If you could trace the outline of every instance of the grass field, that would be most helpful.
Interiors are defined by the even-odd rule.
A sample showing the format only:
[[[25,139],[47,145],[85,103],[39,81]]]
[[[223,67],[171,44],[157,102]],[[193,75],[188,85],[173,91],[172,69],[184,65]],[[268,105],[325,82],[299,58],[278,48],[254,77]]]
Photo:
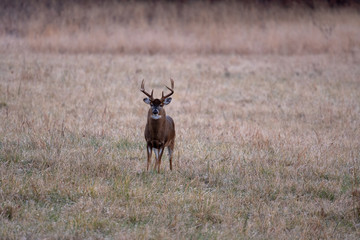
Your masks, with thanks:
[[[95,52],[88,46],[79,52],[71,50],[61,51],[62,40],[51,49],[45,44],[32,45],[29,36],[17,37],[1,34],[0,40],[0,239],[338,239],[360,239],[360,55],[357,42],[352,46],[340,44],[336,51],[310,49],[294,54],[282,54],[277,47],[274,54],[264,51],[256,52],[256,45],[249,45],[251,50],[244,55],[236,51],[204,50],[192,51],[174,47],[176,55],[160,49],[148,55],[146,43],[138,52],[126,51],[109,54],[98,44]],[[170,76],[175,80],[175,91],[172,103],[166,107],[167,114],[174,119],[177,133],[174,160],[174,170],[170,172],[167,156],[163,157],[161,174],[146,171],[146,143],[143,135],[148,107],[142,101],[144,95],[139,91],[141,80],[145,78],[147,89],[154,88],[154,96],[160,96],[165,84],[169,85]],[[350,37],[358,36],[359,30],[352,30]],[[43,41],[49,41],[41,35]]]
[[[359,221],[359,197],[355,196],[359,181],[360,134],[359,125],[360,104],[359,59],[352,59],[345,56],[244,57],[236,56],[142,56],[27,54],[25,55],[1,55],[1,159],[1,216],[0,235],[4,239],[25,236],[30,238],[47,237],[84,238],[109,236],[123,238],[291,238],[355,238],[360,236]],[[154,87],[157,96],[170,76],[175,79],[175,93],[173,102],[167,108],[167,113],[175,119],[177,134],[174,171],[170,173],[168,161],[164,160],[161,174],[146,171],[146,154],[143,133],[146,117],[147,107],[142,101],[143,95],[139,90],[141,78],[146,78],[149,87]]]

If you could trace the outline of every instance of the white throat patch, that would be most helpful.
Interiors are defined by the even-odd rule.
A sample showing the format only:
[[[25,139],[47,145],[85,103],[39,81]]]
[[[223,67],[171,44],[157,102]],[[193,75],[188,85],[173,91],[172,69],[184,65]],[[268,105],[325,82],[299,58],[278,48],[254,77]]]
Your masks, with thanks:
[[[152,114],[151,117],[152,119],[157,120],[161,118],[161,115],[156,114]]]

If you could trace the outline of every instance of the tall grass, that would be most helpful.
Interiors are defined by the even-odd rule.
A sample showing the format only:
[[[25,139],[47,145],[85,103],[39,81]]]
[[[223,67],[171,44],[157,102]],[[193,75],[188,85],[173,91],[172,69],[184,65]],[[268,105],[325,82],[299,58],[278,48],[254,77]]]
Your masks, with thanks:
[[[240,3],[235,1],[226,2],[220,1],[212,3],[200,1],[190,1],[185,4],[160,1],[161,2],[106,2],[101,4],[91,3],[73,3],[33,4],[25,2],[20,6],[3,8],[0,20],[1,51],[7,51],[9,48],[39,52],[74,53],[88,52],[97,53],[209,53],[278,54],[288,55],[297,54],[337,53],[359,51],[360,37],[358,27],[360,20],[360,15],[357,8],[328,8],[320,7],[313,10],[295,4],[287,8],[271,5],[265,7],[261,5]]]
[[[359,188],[360,129],[359,125],[360,105],[359,56],[346,55],[334,56],[330,55],[281,57],[271,56],[226,56],[118,55],[10,53],[1,55],[0,107],[0,239],[62,239],[96,238],[143,239],[155,238],[178,239],[204,238],[209,239],[269,238],[284,239],[294,238],[307,239],[321,238],[344,239],[356,239],[360,237]],[[172,103],[167,106],[167,113],[174,118],[177,131],[174,165],[174,171],[170,173],[168,159],[164,156],[161,173],[146,172],[146,153],[143,132],[146,120],[147,107],[142,101],[143,95],[139,90],[141,79],[145,77],[149,88],[155,88],[155,96],[159,95],[169,76],[175,79],[175,93]]]
[[[5,0],[0,16],[0,239],[290,239],[360,239],[360,233],[360,122],[360,96],[359,15],[356,9],[305,8],[293,6],[286,9],[274,6],[266,8],[233,2],[208,3],[192,1],[185,4],[164,2],[108,2],[100,4],[84,1],[65,5],[59,1],[31,4],[24,0],[21,9]],[[141,80],[145,78],[157,97],[170,77],[176,81],[172,104],[166,106],[167,113],[174,118],[177,133],[174,158],[174,171],[170,172],[168,160],[164,155],[161,173],[146,172],[146,153],[143,133],[148,109],[139,90]]]

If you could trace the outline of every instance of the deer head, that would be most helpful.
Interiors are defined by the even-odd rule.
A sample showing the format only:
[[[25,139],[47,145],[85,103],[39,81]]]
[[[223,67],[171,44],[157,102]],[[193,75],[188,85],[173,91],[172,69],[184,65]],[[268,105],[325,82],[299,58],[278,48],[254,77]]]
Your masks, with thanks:
[[[143,99],[143,100],[145,103],[150,105],[151,114],[151,118],[155,120],[160,119],[164,114],[164,108],[163,110],[164,105],[168,105],[171,101],[173,99],[169,97],[175,92],[173,90],[174,86],[174,82],[172,78],[171,80],[171,88],[170,88],[166,86],[170,91],[170,93],[164,96],[164,92],[162,92],[162,96],[161,99],[154,99],[153,96],[153,91],[152,89],[151,94],[145,91],[144,84],[144,79],[142,82],[141,86],[141,90],[144,94],[148,96],[148,97]]]

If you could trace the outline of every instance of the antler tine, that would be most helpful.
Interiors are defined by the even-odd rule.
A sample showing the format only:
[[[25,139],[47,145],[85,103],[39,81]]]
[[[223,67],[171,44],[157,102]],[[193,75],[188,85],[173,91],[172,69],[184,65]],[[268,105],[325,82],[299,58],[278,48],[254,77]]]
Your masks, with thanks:
[[[150,94],[145,91],[144,83],[144,79],[142,80],[141,89],[140,90],[152,100],[153,98],[153,89],[151,93],[152,94]]]
[[[172,92],[168,94],[169,95],[164,96],[164,92],[162,90],[162,98],[163,100],[167,98],[168,97],[169,97],[174,93],[173,88],[174,90],[174,80],[170,78],[171,83],[171,87],[170,89],[167,85],[166,87]]]
[[[171,77],[170,79],[171,83],[171,88],[174,89],[174,81]]]
[[[143,78],[141,85],[141,90],[144,90],[144,80]]]

